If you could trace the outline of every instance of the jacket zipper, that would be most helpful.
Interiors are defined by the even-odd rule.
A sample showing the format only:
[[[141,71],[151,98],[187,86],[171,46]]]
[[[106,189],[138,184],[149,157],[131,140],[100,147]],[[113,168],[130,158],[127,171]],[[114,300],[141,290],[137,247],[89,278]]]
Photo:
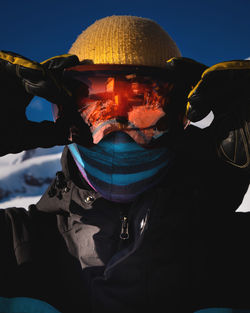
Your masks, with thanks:
[[[128,226],[129,228],[128,218],[127,214],[122,214],[121,219],[121,226],[120,239],[125,240],[129,239],[129,233]]]
[[[112,269],[127,258],[136,251],[136,250],[140,244],[144,236],[144,231],[143,234],[142,232],[137,240],[137,244],[134,244],[131,250],[127,251],[125,254],[121,254],[121,255],[118,259],[116,254],[116,259],[113,263],[112,260],[108,263],[105,270],[104,271],[104,275],[105,279],[107,279],[110,271]],[[128,226],[128,215],[126,214],[122,214],[121,217],[121,222],[122,226],[120,236],[120,238],[123,237],[122,239],[128,239],[129,237]],[[145,219],[147,222],[148,224],[148,218],[150,213],[150,209],[147,209],[146,216],[145,214]]]

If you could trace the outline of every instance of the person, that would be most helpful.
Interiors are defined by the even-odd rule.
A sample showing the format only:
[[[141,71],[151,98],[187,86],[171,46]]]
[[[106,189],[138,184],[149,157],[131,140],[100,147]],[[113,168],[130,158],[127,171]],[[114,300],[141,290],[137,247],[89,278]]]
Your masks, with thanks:
[[[250,230],[250,213],[236,212],[249,186],[250,156],[250,106],[249,99],[250,61],[244,60],[225,61],[210,67],[182,56],[173,39],[154,20],[132,16],[110,16],[98,20],[81,33],[67,54],[54,57],[41,63],[35,62],[13,52],[0,51],[1,124],[1,155],[41,147],[65,145],[61,160],[62,168],[38,203],[30,205],[28,210],[16,207],[0,210],[0,312],[59,312],[63,313],[130,312],[237,312],[235,310],[250,310],[249,287],[250,272],[248,251]],[[51,101],[55,121],[32,122],[26,119],[25,110],[34,95]],[[205,117],[211,110],[215,118],[209,127],[201,129],[189,124]]]

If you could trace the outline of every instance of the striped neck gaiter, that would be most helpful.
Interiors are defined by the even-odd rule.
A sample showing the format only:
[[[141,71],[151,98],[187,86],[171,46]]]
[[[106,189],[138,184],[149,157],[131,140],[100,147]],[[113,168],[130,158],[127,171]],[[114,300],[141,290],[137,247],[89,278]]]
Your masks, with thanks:
[[[75,143],[68,145],[71,153],[80,171],[84,178],[92,188],[98,192],[106,199],[116,202],[130,202],[140,194],[158,183],[164,178],[173,158],[173,154],[166,147],[162,148],[148,149],[144,148],[136,143],[130,136],[122,132],[113,132],[105,137],[97,144],[90,148],[86,148]]]

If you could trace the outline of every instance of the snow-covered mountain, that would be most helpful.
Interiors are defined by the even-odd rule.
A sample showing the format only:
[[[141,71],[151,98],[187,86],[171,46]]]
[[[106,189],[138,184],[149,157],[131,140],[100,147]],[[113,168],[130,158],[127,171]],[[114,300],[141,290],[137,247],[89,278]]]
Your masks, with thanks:
[[[62,150],[62,147],[55,147],[50,149],[42,149],[40,148],[23,152],[18,154],[10,154],[0,158],[0,208],[4,208],[16,206],[17,207],[23,207],[28,208],[29,205],[38,201],[55,175],[55,173],[61,169],[60,158]],[[241,211],[250,211],[250,189],[249,187],[242,204],[238,210]]]
[[[12,206],[24,207],[27,208],[29,204],[36,203],[47,188],[49,184],[54,177],[56,172],[61,169],[60,160],[62,149],[62,147],[56,147],[49,149],[42,149],[40,148],[19,153],[20,154],[9,154],[0,158],[0,207],[4,208]]]

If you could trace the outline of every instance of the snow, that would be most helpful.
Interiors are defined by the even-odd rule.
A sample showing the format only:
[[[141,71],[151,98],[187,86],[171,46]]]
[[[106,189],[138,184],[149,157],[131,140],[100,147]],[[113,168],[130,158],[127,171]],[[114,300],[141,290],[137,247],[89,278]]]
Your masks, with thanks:
[[[40,149],[42,148],[27,151],[16,154],[10,154],[0,158],[0,208],[6,208],[12,206],[23,207],[28,208],[29,205],[37,202],[45,191],[52,180],[55,176],[56,172],[61,170],[60,158],[63,147],[55,147],[50,149]]]
[[[61,153],[61,152],[63,148],[59,146],[55,146],[55,147],[47,149],[39,148],[31,150],[25,151],[15,154],[8,154],[4,156],[0,157],[0,167],[2,171],[2,169],[4,165],[18,164],[25,160],[30,158],[44,155],[48,155],[52,154]]]
[[[248,193],[246,193],[244,198],[243,201],[240,206],[237,210],[237,212],[246,212],[250,211],[250,185],[247,192]]]
[[[189,123],[197,127],[202,128],[202,129],[207,127],[210,126],[210,125],[212,122],[214,118],[214,115],[212,111],[210,111],[210,112],[206,117],[199,121],[194,123],[194,122]]]
[[[4,166],[1,170],[0,177],[0,181],[4,179],[5,179],[5,184],[9,179],[11,182],[11,186],[15,185],[16,183],[17,182],[12,179],[12,175],[16,180],[16,176],[23,173],[29,173],[29,172],[36,175],[43,176],[47,177],[49,174],[52,166],[54,166],[54,162],[55,160],[57,164],[57,162],[60,158],[60,153],[58,154],[46,155],[33,157],[32,159],[26,160],[25,162],[13,163],[8,165],[10,166]],[[40,170],[42,166],[44,170]],[[0,165],[1,167],[1,162]]]
[[[0,203],[1,209],[5,209],[9,207],[21,207],[27,209],[28,209],[29,205],[31,204],[35,204],[40,200],[41,196],[40,194],[39,196],[21,197],[23,196],[17,197],[16,197],[7,201]]]

